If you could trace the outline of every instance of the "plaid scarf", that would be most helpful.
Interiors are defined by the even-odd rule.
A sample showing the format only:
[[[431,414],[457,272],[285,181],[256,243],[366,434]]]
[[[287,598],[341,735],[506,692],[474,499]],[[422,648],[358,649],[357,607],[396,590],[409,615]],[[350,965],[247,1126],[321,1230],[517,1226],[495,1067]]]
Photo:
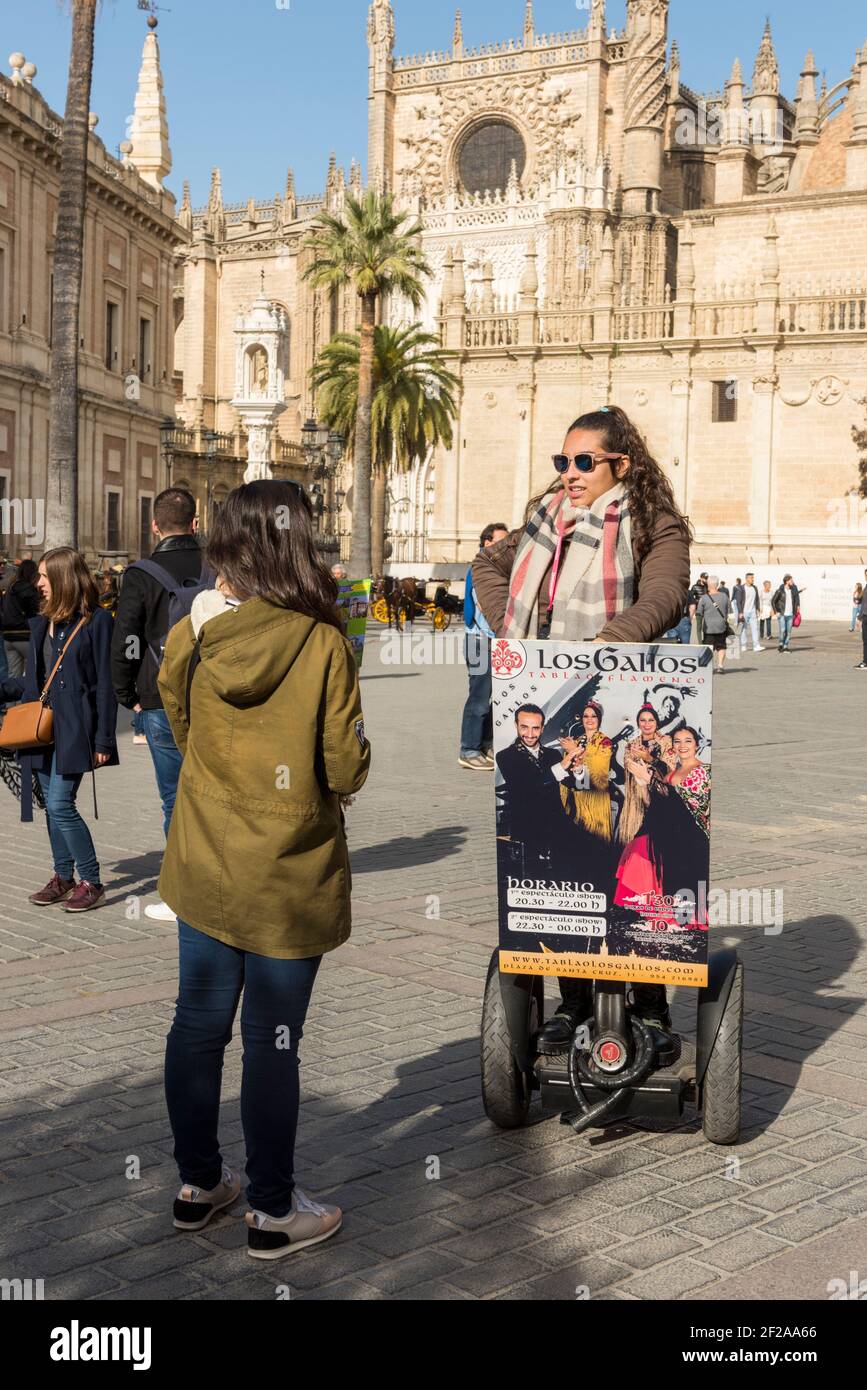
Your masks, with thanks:
[[[511,638],[535,637],[538,633],[538,599],[546,574],[556,572],[556,585],[550,632],[551,639],[593,641],[608,621],[633,603],[634,573],[630,523],[625,486],[620,482],[593,502],[589,509],[572,505],[564,488],[546,495],[518,543],[510,581],[510,593],[505,615],[504,636]]]

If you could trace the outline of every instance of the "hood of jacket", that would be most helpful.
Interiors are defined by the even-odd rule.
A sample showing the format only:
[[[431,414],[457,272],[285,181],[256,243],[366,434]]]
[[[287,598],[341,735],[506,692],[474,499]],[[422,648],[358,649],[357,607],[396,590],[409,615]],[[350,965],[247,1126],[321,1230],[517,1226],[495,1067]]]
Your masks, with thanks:
[[[317,625],[315,619],[255,598],[234,607],[217,591],[206,591],[196,597],[191,612],[192,633],[201,640],[201,659],[219,696],[233,705],[251,705],[268,699],[285,678]]]

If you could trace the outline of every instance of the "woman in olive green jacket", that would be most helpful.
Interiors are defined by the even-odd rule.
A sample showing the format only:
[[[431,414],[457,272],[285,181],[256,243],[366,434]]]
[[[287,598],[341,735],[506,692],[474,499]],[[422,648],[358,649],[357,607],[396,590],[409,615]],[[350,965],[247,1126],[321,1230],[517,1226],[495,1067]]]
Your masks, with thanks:
[[[241,1029],[244,1048],[241,1107],[247,1153],[248,1249],[254,1258],[274,1258],[326,1238],[340,1227],[340,1209],[311,1202],[294,1184],[293,1163],[299,1099],[298,1046],[320,959],[349,937],[351,877],[341,801],[364,786],[371,754],[364,728],[356,664],[334,609],[338,588],[315,552],[309,501],[297,484],[263,480],[232,492],[217,517],[207,552],[218,587],[195,598],[191,616],[171,630],[159,679],[164,706],[184,760],[158,889],[179,917],[180,993],[166,1054],[166,1093],[182,1186],[174,1207],[174,1225],[196,1231],[239,1195],[240,1180],[223,1165],[217,1134],[223,1056],[243,989]]]

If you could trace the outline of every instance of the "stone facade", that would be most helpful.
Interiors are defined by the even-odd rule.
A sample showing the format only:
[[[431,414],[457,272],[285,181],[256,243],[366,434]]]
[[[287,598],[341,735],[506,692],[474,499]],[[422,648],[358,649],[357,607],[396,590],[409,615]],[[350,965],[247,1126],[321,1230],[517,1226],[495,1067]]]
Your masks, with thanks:
[[[858,457],[850,435],[867,402],[867,294],[863,266],[867,231],[867,43],[849,75],[831,91],[817,92],[815,63],[808,54],[795,103],[781,95],[772,35],[766,27],[748,87],[736,62],[724,91],[701,96],[682,84],[677,46],[668,47],[668,0],[629,0],[625,32],[608,32],[601,0],[592,3],[584,31],[538,36],[528,2],[523,37],[467,52],[458,18],[450,52],[395,59],[388,0],[376,0],[370,22],[370,171],[424,222],[424,248],[434,272],[426,317],[456,354],[463,390],[455,446],[426,465],[436,479],[424,542],[402,520],[418,511],[398,497],[393,518],[397,560],[464,561],[473,553],[480,529],[495,517],[518,524],[527,499],[551,480],[550,460],[573,417],[594,406],[616,400],[637,420],[696,527],[695,563],[821,566],[864,563],[867,540],[846,497],[858,484]],[[498,187],[468,188],[461,169],[462,149],[485,121],[517,130],[526,157]],[[396,489],[410,499],[417,478]]]
[[[130,138],[121,146],[122,160],[112,157],[96,133],[96,117],[91,118],[81,317],[79,471],[80,544],[89,559],[139,557],[149,527],[151,502],[166,483],[159,427],[173,412],[173,257],[185,235],[176,218],[174,197],[162,187],[162,177],[170,167],[156,36],[147,34]],[[58,193],[62,122],[32,83],[37,69],[20,54],[11,55],[12,78],[0,77],[0,501],[7,500],[0,527],[0,550],[14,556],[41,551],[42,540],[36,520],[45,491],[48,439],[51,332],[51,258]]]
[[[636,418],[696,527],[696,565],[741,564],[819,572],[867,563],[852,426],[863,419],[867,389],[867,292],[863,257],[867,227],[867,42],[836,86],[819,88],[817,64],[809,53],[793,101],[782,93],[772,34],[766,26],[751,71],[736,60],[721,91],[701,95],[682,82],[677,44],[669,41],[667,0],[629,0],[624,31],[609,29],[603,0],[589,0],[585,28],[568,34],[536,34],[532,0],[526,0],[520,37],[469,50],[458,13],[448,51],[396,58],[396,23],[390,0],[373,0],[368,17],[369,83],[368,178],[423,223],[423,246],[433,273],[421,318],[453,351],[462,389],[455,444],[391,483],[392,568],[405,573],[468,560],[483,526],[493,518],[518,524],[528,498],[551,481],[550,461],[572,419],[589,407],[616,400]],[[235,433],[235,321],[260,293],[286,316],[285,405],[271,438],[272,463],[291,450],[312,407],[307,373],[331,332],[357,327],[354,301],[313,292],[304,280],[304,232],[320,206],[339,211],[348,182],[331,160],[324,196],[297,198],[292,177],[274,201],[224,206],[216,170],[207,207],[194,212],[185,196],[180,219],[192,237],[176,284],[178,411],[185,428]],[[393,301],[384,310],[392,323],[408,319],[408,307]],[[348,183],[360,191],[361,171],[354,165]]]

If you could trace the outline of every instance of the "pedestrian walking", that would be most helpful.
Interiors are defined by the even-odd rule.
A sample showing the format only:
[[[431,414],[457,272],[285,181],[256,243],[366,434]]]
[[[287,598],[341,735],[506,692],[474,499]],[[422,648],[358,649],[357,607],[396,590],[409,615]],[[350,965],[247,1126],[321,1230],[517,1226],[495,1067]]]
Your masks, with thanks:
[[[480,607],[474,587],[471,566],[467,573],[465,584],[464,613],[465,630],[464,653],[468,672],[469,690],[462,717],[459,765],[470,770],[494,770],[491,699],[490,643],[495,634],[488,624]],[[508,527],[503,523],[491,523],[480,535],[480,549],[484,550],[508,536]]]
[[[850,628],[850,632],[855,632],[860,616],[864,591],[864,587],[861,583],[856,583],[853,590]]]
[[[112,619],[99,605],[98,590],[82,555],[68,546],[49,550],[39,562],[37,584],[42,603],[41,612],[30,620],[30,638],[24,676],[7,678],[0,693],[7,701],[44,702],[52,712],[53,744],[44,751],[32,748],[21,751],[22,821],[32,821],[31,773],[35,771],[44,799],[54,872],[46,886],[28,898],[36,907],[62,904],[66,912],[87,912],[102,905],[106,897],[91,832],[75,803],[82,778],[96,768],[117,765],[116,727],[117,705],[111,683],[110,654]],[[94,779],[94,815],[98,815]]]
[[[708,593],[700,600],[699,611],[702,622],[705,642],[713,648],[715,655],[715,668],[718,674],[724,673],[729,638],[735,636],[731,625],[732,605],[730,596],[721,588],[718,576],[710,576],[708,580]]]
[[[779,645],[778,649],[780,653],[789,652],[792,628],[799,619],[800,609],[800,594],[791,574],[787,574],[774,595],[773,606],[779,625]]]
[[[528,505],[524,526],[477,555],[472,567],[474,585],[485,617],[496,635],[508,638],[551,637],[569,640],[646,643],[655,641],[680,620],[689,589],[690,524],[678,507],[670,483],[625,411],[614,406],[585,413],[568,428],[562,452],[552,459],[558,478]],[[562,1004],[541,1033],[547,1042],[568,1041],[577,1025],[592,1007],[592,983],[560,979]],[[671,1027],[664,985],[634,985],[634,996],[640,1016],[660,1027]]]
[[[731,593],[732,611],[733,623],[736,628],[742,623],[744,611],[745,591],[744,581],[739,577],[737,577]]]
[[[118,602],[111,647],[112,676],[118,703],[133,712],[135,736],[144,735],[149,748],[162,807],[164,832],[167,837],[176,796],[182,758],[176,745],[157,684],[157,677],[171,622],[172,596],[188,589],[198,589],[202,581],[202,551],[197,538],[196,502],[190,492],[174,487],[159,494],[154,503],[151,530],[156,543],[149,560],[134,562],[126,571]],[[174,925],[176,915],[162,901],[144,907],[147,918]]]
[[[30,559],[22,561],[12,574],[0,606],[0,619],[2,623],[2,637],[9,674],[14,677],[24,676],[30,637],[29,621],[40,612],[41,599],[38,587],[38,564]]]
[[[321,957],[344,943],[350,934],[350,870],[341,799],[358,792],[367,778],[371,754],[364,727],[356,662],[336,612],[337,588],[315,546],[312,509],[303,488],[289,481],[267,480],[245,485],[230,493],[213,524],[206,558],[218,587],[195,597],[190,617],[175,626],[168,640],[158,688],[183,762],[159,889],[178,916],[180,981],[176,1012],[166,1045],[166,1098],[182,1185],[174,1205],[174,1225],[195,1232],[239,1196],[240,1180],[223,1162],[218,1136],[222,1061],[243,991],[241,1114],[246,1150],[248,1251],[253,1258],[274,1259],[326,1239],[341,1226],[340,1208],[313,1202],[294,1184],[294,1151],[299,1105],[299,1044]]]
[[[772,624],[774,615],[772,582],[765,579],[760,596],[760,637],[763,641],[772,639]]]
[[[700,646],[703,642],[703,635],[701,623],[697,615],[698,605],[701,599],[707,592],[707,584],[708,576],[706,572],[702,572],[697,582],[689,591],[688,599],[690,615],[696,625],[696,641]]]
[[[742,625],[740,638],[742,654],[747,650],[747,633],[749,632],[752,642],[753,651],[760,652],[766,650],[759,642],[759,624],[760,598],[753,572],[748,572],[742,587],[742,605],[740,610],[742,618]]]
[[[862,647],[863,653],[862,660],[854,669],[867,670],[867,584],[862,589],[862,598],[857,621],[860,628],[862,639]]]

